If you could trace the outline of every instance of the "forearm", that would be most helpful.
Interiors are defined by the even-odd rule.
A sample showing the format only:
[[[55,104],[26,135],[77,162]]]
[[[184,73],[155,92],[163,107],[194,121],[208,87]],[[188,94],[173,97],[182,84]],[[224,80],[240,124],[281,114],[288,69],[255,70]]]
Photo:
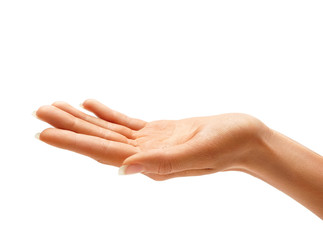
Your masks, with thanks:
[[[283,135],[275,131],[271,131],[271,134],[267,135],[260,142],[259,152],[253,154],[253,157],[246,161],[245,170],[248,173],[256,177],[261,179],[285,193],[303,205],[323,219],[323,157],[315,153],[307,148]]]

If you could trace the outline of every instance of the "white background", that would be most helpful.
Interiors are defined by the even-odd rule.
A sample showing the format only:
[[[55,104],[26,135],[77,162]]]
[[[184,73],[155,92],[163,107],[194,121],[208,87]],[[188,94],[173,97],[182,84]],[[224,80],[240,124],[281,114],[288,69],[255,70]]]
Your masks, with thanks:
[[[274,0],[270,1],[180,1],[176,0],[88,1],[57,0],[53,1],[27,1],[1,0],[0,5],[1,155],[0,160],[0,239],[236,239],[323,239],[323,221],[292,199],[269,185],[244,173],[228,172],[199,177],[181,178],[160,182],[156,182],[144,176],[118,176],[116,168],[100,164],[86,157],[52,147],[34,139],[34,134],[49,126],[30,115],[39,106],[62,100],[76,106],[87,98],[96,98],[112,108],[132,116],[146,120],[173,119],[233,112],[242,112],[254,115],[271,127],[294,139],[320,154],[323,154],[323,115],[322,111],[323,51],[323,1]]]

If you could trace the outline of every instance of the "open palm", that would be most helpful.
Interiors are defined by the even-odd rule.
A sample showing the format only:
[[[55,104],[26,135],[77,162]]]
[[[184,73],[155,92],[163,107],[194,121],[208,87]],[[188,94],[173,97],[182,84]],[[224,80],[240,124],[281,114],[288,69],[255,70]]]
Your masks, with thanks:
[[[231,114],[208,117],[191,118],[180,120],[164,120],[148,122],[132,118],[111,109],[96,100],[87,100],[82,104],[85,109],[94,113],[97,117],[86,114],[64,102],[56,102],[51,105],[40,107],[36,113],[38,118],[50,124],[54,127],[44,130],[39,136],[40,140],[57,147],[73,151],[90,157],[102,163],[119,167],[124,164],[144,163],[145,167],[143,173],[156,180],[162,180],[174,177],[199,175],[216,172],[223,166],[220,161],[214,162],[215,151],[223,153],[222,159],[234,148],[235,152],[247,143],[251,138],[250,130],[254,125],[255,120],[249,116],[241,114]]]

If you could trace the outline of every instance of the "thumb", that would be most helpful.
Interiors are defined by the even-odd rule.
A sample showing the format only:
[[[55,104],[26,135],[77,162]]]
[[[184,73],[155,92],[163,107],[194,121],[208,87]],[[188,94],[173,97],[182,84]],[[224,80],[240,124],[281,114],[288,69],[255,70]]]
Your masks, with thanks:
[[[196,161],[194,150],[186,144],[182,144],[177,146],[168,148],[160,149],[155,149],[144,152],[137,153],[127,158],[123,163],[119,170],[119,174],[122,175],[138,173],[142,172],[147,173],[153,173],[163,175],[190,169],[196,168],[194,161]]]

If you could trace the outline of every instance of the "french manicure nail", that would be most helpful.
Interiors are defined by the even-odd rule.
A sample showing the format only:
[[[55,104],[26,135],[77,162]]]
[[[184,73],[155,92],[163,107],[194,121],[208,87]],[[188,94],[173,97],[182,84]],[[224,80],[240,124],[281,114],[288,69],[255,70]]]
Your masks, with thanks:
[[[35,118],[39,119],[36,113],[36,111],[33,111],[32,114]]]
[[[132,174],[139,173],[143,171],[143,166],[138,164],[135,164],[131,165],[124,165],[119,168],[119,175],[127,175]]]
[[[40,133],[36,133],[35,136],[35,138],[39,140],[40,138]]]

